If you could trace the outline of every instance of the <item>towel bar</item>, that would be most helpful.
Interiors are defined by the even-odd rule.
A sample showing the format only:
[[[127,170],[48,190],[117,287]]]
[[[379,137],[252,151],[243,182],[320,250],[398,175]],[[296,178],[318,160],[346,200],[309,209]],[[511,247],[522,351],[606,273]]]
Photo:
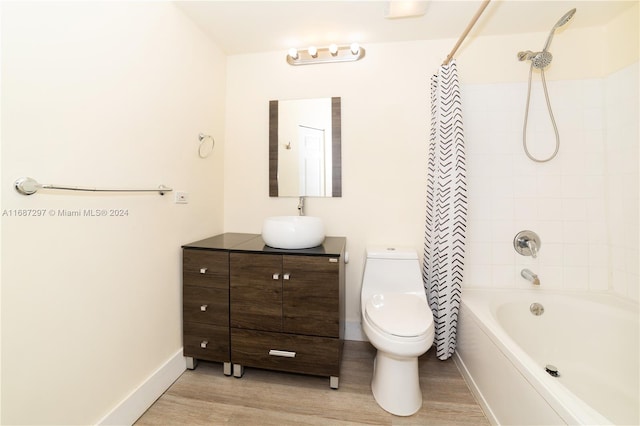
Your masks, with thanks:
[[[38,183],[37,181],[29,177],[21,177],[15,181],[14,186],[17,192],[24,195],[31,195],[35,193],[40,189],[51,189],[75,191],[109,192],[158,192],[161,196],[166,192],[170,192],[174,189],[162,185],[154,189],[125,189],[119,188],[109,189],[89,187],[43,184]]]

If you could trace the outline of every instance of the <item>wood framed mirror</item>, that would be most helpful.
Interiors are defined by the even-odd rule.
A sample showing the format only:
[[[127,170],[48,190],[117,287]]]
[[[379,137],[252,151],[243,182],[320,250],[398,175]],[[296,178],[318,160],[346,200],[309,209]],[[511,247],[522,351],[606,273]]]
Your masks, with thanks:
[[[341,134],[341,97],[324,98],[274,101],[269,101],[269,196],[274,197],[342,197]]]

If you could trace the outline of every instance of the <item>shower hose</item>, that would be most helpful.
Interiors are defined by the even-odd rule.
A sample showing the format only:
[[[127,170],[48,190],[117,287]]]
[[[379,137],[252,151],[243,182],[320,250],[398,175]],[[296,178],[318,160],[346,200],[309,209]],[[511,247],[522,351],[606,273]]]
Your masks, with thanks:
[[[532,161],[539,162],[547,162],[554,158],[557,154],[559,149],[560,143],[559,135],[554,116],[552,111],[548,93],[544,71],[544,69],[540,69],[542,82],[543,87],[548,111],[553,127],[555,135],[555,150],[547,159],[541,159],[535,158],[529,151],[527,145],[527,137],[526,139],[530,100],[531,94],[532,74],[534,66],[532,62],[530,69],[528,83],[528,89],[525,113],[523,129],[523,147],[526,154]]]

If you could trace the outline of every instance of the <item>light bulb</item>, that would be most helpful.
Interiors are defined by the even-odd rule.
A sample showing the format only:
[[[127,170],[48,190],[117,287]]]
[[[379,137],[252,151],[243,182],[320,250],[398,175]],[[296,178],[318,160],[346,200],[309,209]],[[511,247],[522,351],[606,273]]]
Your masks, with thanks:
[[[331,44],[329,47],[329,51],[333,57],[334,56],[337,55],[338,51],[338,46],[335,44]]]
[[[352,54],[356,55],[359,53],[360,49],[360,48],[359,44],[354,42],[350,45],[350,49],[352,53]]]
[[[311,46],[308,48],[308,52],[310,56],[314,58],[317,57],[317,48],[315,46]]]
[[[293,59],[298,59],[298,52],[296,48],[290,48],[288,52],[289,56]]]

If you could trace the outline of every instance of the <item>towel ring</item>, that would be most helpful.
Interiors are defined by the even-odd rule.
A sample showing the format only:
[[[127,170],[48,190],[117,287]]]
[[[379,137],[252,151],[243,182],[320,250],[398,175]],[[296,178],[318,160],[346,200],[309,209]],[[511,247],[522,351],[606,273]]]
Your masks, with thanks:
[[[212,152],[215,145],[215,139],[210,135],[206,135],[201,132],[198,136],[200,143],[198,150],[199,158],[207,158]]]

